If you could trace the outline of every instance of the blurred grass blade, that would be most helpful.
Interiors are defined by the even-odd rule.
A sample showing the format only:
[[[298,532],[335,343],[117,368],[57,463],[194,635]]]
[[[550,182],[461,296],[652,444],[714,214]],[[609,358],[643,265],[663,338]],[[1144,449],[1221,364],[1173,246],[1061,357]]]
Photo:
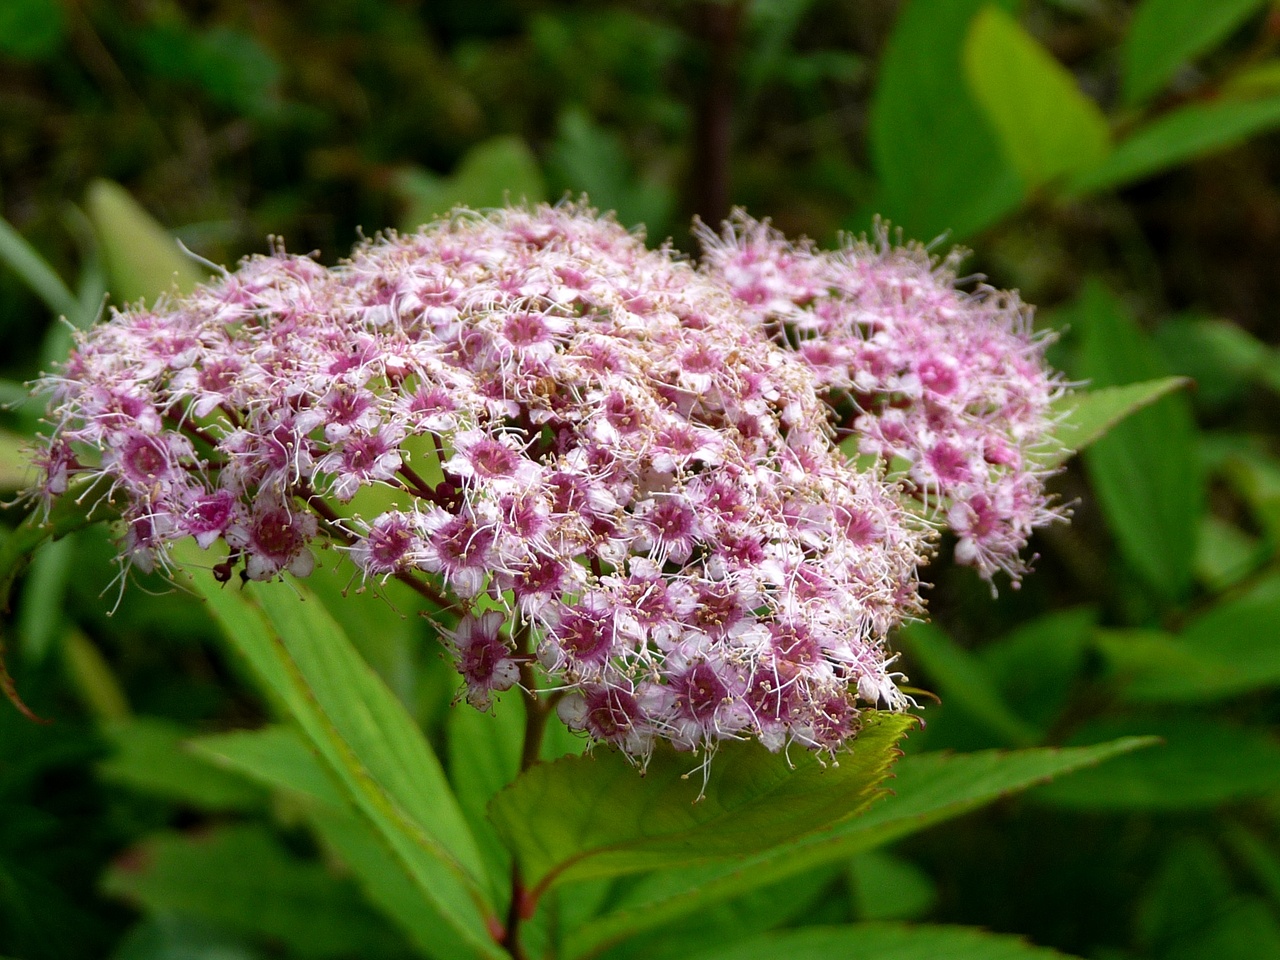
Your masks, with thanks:
[[[208,736],[187,741],[187,746],[193,753],[223,768],[237,772],[272,790],[279,790],[301,803],[303,815],[324,845],[349,868],[370,902],[396,923],[424,955],[444,960],[471,955],[442,917],[406,879],[403,866],[370,823],[351,807],[343,788],[308,745],[304,736],[290,726],[275,725],[255,730]]]
[[[1108,155],[1110,135],[1107,121],[1096,103],[1081,93],[1073,76],[1019,25],[1017,21],[995,6],[988,6],[972,21],[963,49],[964,74],[970,91],[1001,138],[1003,150],[1028,187],[1037,187],[1071,174],[1097,166]]]
[[[1099,720],[1080,729],[1071,737],[1074,743],[1104,742],[1118,736],[1147,735],[1161,737],[1165,743],[1038,789],[1029,796],[1040,802],[1073,809],[1096,811],[1207,811],[1221,804],[1269,794],[1280,788],[1280,746],[1269,731],[1232,724],[1210,718],[1202,712],[1184,711],[1179,717]]]
[[[111,293],[118,303],[131,303],[142,299],[152,305],[160,295],[173,291],[188,293],[207,276],[193,259],[181,250],[168,232],[157,222],[119,185],[105,180],[97,180],[90,185],[86,199],[87,211],[102,251]]]
[[[9,266],[48,307],[54,314],[66,317],[79,326],[81,322],[82,310],[80,303],[56,273],[26,240],[4,219],[0,217],[0,261]]]
[[[259,729],[198,737],[186,741],[186,746],[193,754],[223,769],[241,774],[269,788],[285,790],[307,801],[341,810],[347,807],[346,798],[322,762],[307,745],[303,736],[290,727],[280,723]]]

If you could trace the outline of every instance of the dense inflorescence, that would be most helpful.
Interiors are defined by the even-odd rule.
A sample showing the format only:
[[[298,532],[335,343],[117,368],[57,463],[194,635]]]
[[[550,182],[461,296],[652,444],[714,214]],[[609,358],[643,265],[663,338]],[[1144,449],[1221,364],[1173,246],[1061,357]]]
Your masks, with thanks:
[[[1032,335],[1029,310],[1013,293],[981,287],[971,294],[958,288],[954,270],[962,251],[938,263],[919,245],[892,247],[883,231],[873,242],[856,241],[834,251],[822,251],[805,242],[793,244],[770,226],[738,213],[719,235],[702,227],[703,271],[726,282],[780,346],[794,352],[816,376],[839,434],[855,437],[858,453],[881,460],[891,471],[903,473],[925,512],[956,534],[955,560],[975,567],[989,580],[1002,569],[1017,583],[1026,568],[1022,556],[1032,530],[1061,517],[1044,492],[1045,471],[1036,467],[1036,455],[1050,446],[1051,406],[1064,387],[1043,363],[1044,338]]]
[[[124,560],[143,571],[168,564],[171,545],[188,537],[215,554],[217,576],[262,580],[310,573],[323,543],[347,552],[367,580],[407,579],[457,615],[447,640],[475,705],[520,682],[555,696],[565,723],[642,759],[658,739],[709,752],[720,739],[754,736],[775,750],[790,742],[832,750],[856,732],[859,706],[904,707],[884,638],[897,623],[920,613],[918,568],[937,533],[911,492],[946,502],[964,554],[985,570],[1013,564],[1027,526],[1046,516],[1036,475],[1020,469],[1027,445],[1041,435],[1046,380],[1034,345],[1011,321],[1018,309],[995,298],[965,298],[919,255],[853,249],[829,256],[790,246],[748,220],[710,246],[704,272],[580,206],[456,215],[412,235],[375,240],[334,270],[282,252],[249,260],[182,299],[123,311],[82,337],[66,366],[43,385],[53,395],[43,494],[55,498],[82,476],[122,511]],[[854,405],[864,451],[913,458],[909,490],[875,466],[858,468],[836,448],[830,403]]]

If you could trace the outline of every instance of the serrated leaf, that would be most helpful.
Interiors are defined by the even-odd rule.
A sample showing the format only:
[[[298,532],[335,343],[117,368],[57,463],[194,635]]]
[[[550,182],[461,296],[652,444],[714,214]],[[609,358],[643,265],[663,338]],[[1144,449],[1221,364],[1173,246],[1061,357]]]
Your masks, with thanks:
[[[1082,810],[1137,810],[1174,811],[1208,809],[1230,801],[1256,796],[1280,788],[1280,744],[1261,731],[1217,721],[1201,716],[1186,716],[1145,720],[1113,719],[1092,723],[1073,734],[1072,742],[1087,743],[1140,734],[1160,737],[1166,742],[1143,752],[1116,759],[1110,764],[1040,788],[1030,795],[1039,802]]]
[[[87,212],[102,250],[112,296],[119,304],[142,300],[152,304],[162,293],[189,293],[206,275],[194,260],[180,249],[167,231],[157,222],[120,185],[104,180],[96,180],[90,185],[86,200]]]
[[[589,957],[607,945],[749,891],[877,847],[971,811],[1004,796],[1155,742],[1149,738],[1129,738],[1108,744],[1074,749],[1041,748],[1014,752],[991,751],[958,755],[934,753],[905,757],[894,766],[893,795],[870,808],[865,814],[813,835],[733,863],[689,867],[678,871],[661,871],[642,879],[626,892],[611,912],[587,923],[569,935],[565,950],[568,957]]]
[[[1110,142],[1109,126],[1098,105],[1080,92],[1072,75],[1010,16],[996,6],[987,6],[975,18],[966,37],[963,55],[965,76],[970,92],[1001,139],[1003,151],[1027,185],[1034,188],[1098,165],[1107,155]]]
[[[1158,92],[1183,64],[1208,51],[1221,42],[1253,14],[1267,4],[1267,0],[1143,0],[1136,10],[1123,46],[1124,90],[1127,103],[1135,104]]]
[[[1056,401],[1051,416],[1056,422],[1051,439],[1035,457],[1036,462],[1047,469],[1058,466],[1074,454],[1089,447],[1126,418],[1171,393],[1189,386],[1191,381],[1184,377],[1164,377],[1150,381],[1069,394]]]
[[[953,239],[960,239],[988,226],[1017,207],[1026,195],[1015,169],[1005,160],[998,140],[967,91],[961,63],[961,47],[969,25],[985,0],[912,0],[900,14],[880,62],[880,69],[870,108],[870,153],[881,187],[875,210],[911,236],[928,240],[948,231]]]
[[[1169,396],[1129,417],[1089,448],[1084,459],[1088,476],[1122,555],[1158,594],[1167,598],[1180,598],[1191,584],[1197,532],[1203,509],[1204,491],[1197,454],[1196,425],[1185,397]],[[1087,285],[1074,315],[1083,329],[1081,373],[1100,387],[1123,385],[1153,378],[1163,373],[1155,349],[1116,299],[1094,281]]]
[[[897,753],[895,744],[916,719],[901,714],[867,713],[862,731],[835,763],[824,765],[812,752],[788,758],[749,741],[723,744],[714,756],[704,789],[698,759],[670,750],[656,750],[643,776],[621,753],[602,751],[592,756],[572,757],[528,769],[490,804],[489,816],[519,862],[526,885],[536,896],[557,882],[631,873],[758,852],[852,816],[872,802]]]
[[[975,928],[935,925],[906,925],[868,923],[837,927],[815,927],[764,934],[750,941],[696,954],[689,960],[831,960],[1015,960],[1062,960],[1066,955],[1030,944],[1016,936],[989,933]]]
[[[227,589],[203,573],[193,576],[194,587],[204,596],[234,647],[244,656],[268,693],[296,723],[342,785],[347,796],[387,844],[404,876],[423,900],[423,908],[445,918],[456,944],[444,944],[458,955],[500,958],[502,953],[489,932],[499,926],[489,892],[492,879],[485,875],[480,856],[434,753],[399,702],[358,655],[332,617],[301,585],[274,584]]]
[[[131,851],[108,872],[102,884],[106,893],[129,900],[151,912],[174,911],[227,925],[231,929],[267,937],[288,945],[294,955],[311,958],[404,955],[395,934],[363,904],[351,884],[327,872],[320,864],[294,858],[264,827],[245,825],[225,827],[199,835],[162,834],[153,836]]]
[[[1262,99],[1243,101],[1226,100],[1191,104],[1170,112],[1139,128],[1118,144],[1098,167],[1081,172],[1069,181],[1065,191],[1076,196],[1119,187],[1154,175],[1186,162],[1236,145],[1257,134],[1280,126],[1280,95]]]

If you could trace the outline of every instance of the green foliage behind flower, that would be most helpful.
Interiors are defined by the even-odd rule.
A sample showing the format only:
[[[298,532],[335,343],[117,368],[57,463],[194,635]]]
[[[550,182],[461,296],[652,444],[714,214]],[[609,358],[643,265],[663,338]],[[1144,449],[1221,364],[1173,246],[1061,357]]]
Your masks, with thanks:
[[[631,770],[562,759],[501,794],[520,766],[521,701],[503,696],[491,716],[449,708],[458,686],[416,595],[388,584],[386,601],[321,562],[299,609],[291,592],[220,591],[204,577],[218,612],[160,579],[113,583],[115,545],[101,524],[44,544],[17,581],[3,642],[19,694],[48,727],[0,709],[0,954],[31,958],[502,956],[492,927],[508,925],[511,856],[547,883],[520,927],[529,956],[694,957],[812,956],[1030,958],[1055,954],[1158,960],[1280,956],[1280,757],[1274,733],[1280,677],[1280,451],[1277,447],[1277,152],[1280,100],[1272,5],[1260,0],[905,0],[804,0],[633,4],[324,2],[300,16],[290,4],[130,5],[11,0],[0,14],[0,260],[0,333],[5,339],[0,484],[25,486],[19,449],[40,416],[21,384],[66,355],[72,326],[91,325],[108,290],[116,305],[153,296],[193,262],[154,238],[170,231],[211,263],[231,263],[275,233],[333,263],[363,229],[412,225],[458,202],[486,205],[579,193],[689,250],[688,214],[716,223],[732,202],[822,242],[879,214],[922,242],[946,233],[979,249],[973,266],[1043,307],[1037,326],[1058,331],[1053,363],[1098,393],[1061,428],[1070,447],[1114,427],[1054,482],[1074,518],[1031,539],[1037,570],[996,602],[971,571],[932,571],[931,620],[894,640],[913,685],[938,695],[878,794],[895,729],[876,729],[837,775],[850,784],[844,819],[798,823],[748,842],[768,792],[715,793],[719,826],[680,806],[664,834],[616,837],[666,781],[617,786]],[[600,828],[567,838],[560,820],[591,783]],[[22,505],[5,511],[9,560],[36,541]],[[548,762],[582,747],[557,731],[542,746]],[[118,182],[165,226],[155,224],[99,178]],[[843,784],[801,764],[796,783]],[[729,97],[707,95],[727,75]],[[1199,386],[1168,395],[1185,375]]]

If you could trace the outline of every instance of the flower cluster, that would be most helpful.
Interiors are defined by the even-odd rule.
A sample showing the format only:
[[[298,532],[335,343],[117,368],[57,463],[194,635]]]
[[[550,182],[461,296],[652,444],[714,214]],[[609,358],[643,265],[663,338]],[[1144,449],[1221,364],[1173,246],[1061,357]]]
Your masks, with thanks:
[[[745,220],[710,247],[701,271],[580,206],[456,214],[417,233],[371,241],[334,270],[283,252],[250,260],[179,301],[123,311],[82,337],[64,369],[43,383],[53,397],[43,493],[57,497],[74,476],[88,477],[122,510],[125,560],[144,570],[166,563],[170,546],[186,537],[217,553],[216,574],[258,580],[311,572],[317,545],[336,543],[371,580],[404,579],[457,612],[448,639],[473,704],[518,684],[554,692],[567,724],[643,758],[658,739],[708,753],[720,739],[754,736],[774,750],[790,742],[832,751],[856,731],[859,706],[904,707],[884,638],[897,623],[920,612],[918,569],[936,534],[911,493],[945,499],[964,551],[983,568],[1013,565],[1027,526],[1046,514],[1037,477],[1023,468],[1026,445],[1038,438],[1051,381],[1040,371],[1038,351],[1014,323],[1018,307],[997,298],[965,298],[915,253],[817,255]],[[855,406],[864,451],[911,458],[910,490],[876,466],[859,468],[837,449],[828,403]]]
[[[725,281],[780,346],[792,351],[815,373],[838,432],[856,439],[857,450],[904,474],[923,510],[957,535],[956,561],[974,566],[989,580],[1002,569],[1017,583],[1026,566],[1020,556],[1033,529],[1060,517],[1043,490],[1046,471],[1037,468],[1034,455],[1050,444],[1051,403],[1063,393],[1063,384],[1043,363],[1044,338],[1032,335],[1029,310],[1011,293],[982,288],[971,294],[957,288],[954,269],[961,251],[938,263],[920,246],[892,247],[883,231],[874,242],[855,242],[835,251],[818,251],[807,243],[794,244],[768,225],[738,213],[720,235],[701,227],[704,271]]]

